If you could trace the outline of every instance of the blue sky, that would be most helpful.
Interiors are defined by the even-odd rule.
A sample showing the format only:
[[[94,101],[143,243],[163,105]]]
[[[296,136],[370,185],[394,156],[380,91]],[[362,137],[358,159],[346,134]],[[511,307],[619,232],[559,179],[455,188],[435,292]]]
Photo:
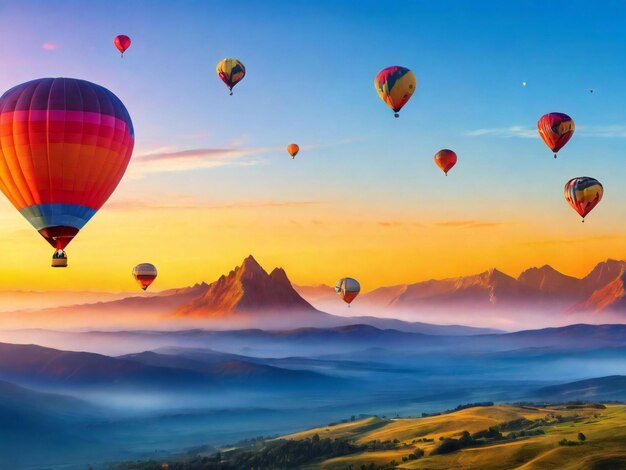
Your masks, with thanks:
[[[624,2],[553,2],[295,1],[177,2],[153,1],[112,2],[98,1],[0,1],[0,28],[8,38],[0,46],[0,61],[8,65],[0,76],[0,90],[40,76],[75,76],[107,86],[125,102],[136,124],[136,155],[200,149],[243,149],[246,155],[220,167],[154,172],[124,179],[114,198],[158,199],[164,197],[188,197],[208,204],[255,200],[321,201],[331,214],[351,213],[355,217],[379,217],[436,221],[467,220],[525,223],[536,221],[528,230],[578,237],[579,219],[563,200],[562,187],[569,178],[586,175],[597,178],[605,185],[605,198],[589,219],[598,222],[580,237],[624,233],[625,170],[626,126],[624,89],[626,37],[623,33]],[[418,78],[418,89],[397,120],[377,96],[372,83],[377,71],[395,63],[412,69]],[[556,162],[535,133],[538,117],[554,110],[572,115],[578,130]],[[215,74],[215,64],[224,57],[238,57],[245,65],[248,73],[231,98]],[[454,148],[460,161],[445,180],[431,158],[441,148]],[[115,34],[128,34],[133,42],[123,61],[111,43]],[[295,141],[304,148],[296,162],[287,161],[283,147]],[[615,247],[615,256],[623,256],[624,244]],[[55,45],[51,51],[41,47],[44,43]],[[310,254],[316,247],[302,246]]]

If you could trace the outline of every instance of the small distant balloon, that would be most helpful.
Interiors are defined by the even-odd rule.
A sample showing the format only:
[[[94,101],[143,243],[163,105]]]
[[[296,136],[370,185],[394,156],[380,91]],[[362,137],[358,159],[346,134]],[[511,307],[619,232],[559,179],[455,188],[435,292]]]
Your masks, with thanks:
[[[445,174],[447,176],[448,171],[456,164],[457,160],[457,156],[455,152],[451,150],[447,149],[443,149],[438,152],[434,155],[434,160],[437,165]]]
[[[290,144],[287,148],[288,153],[291,155],[292,159],[295,159],[295,156],[298,154],[299,150],[299,146],[296,144]]]
[[[575,130],[575,124],[571,117],[563,113],[554,112],[543,115],[538,122],[538,132],[545,143],[554,153],[554,158],[557,158],[557,153],[571,138]]]
[[[121,52],[121,56],[123,59],[124,52],[129,48],[131,44],[131,40],[128,36],[124,35],[119,35],[114,38],[114,44],[119,51]]]
[[[404,67],[398,66],[392,66],[384,69],[377,74],[374,82],[375,88],[379,96],[394,112],[394,117],[399,118],[399,112],[402,108],[409,100],[415,91],[417,82],[415,76],[412,71]]]
[[[229,89],[231,95],[233,95],[233,87],[243,79],[246,73],[246,70],[244,66],[239,60],[232,58],[227,58],[219,62],[216,67],[216,71],[219,77]]]
[[[334,289],[337,294],[349,305],[358,295],[360,291],[360,286],[359,282],[352,278],[341,278],[336,284]]]
[[[594,90],[593,89],[589,89],[589,93],[592,94],[594,93]]]
[[[523,87],[526,87],[527,86],[527,82],[525,81],[523,81],[522,84]]]
[[[135,279],[144,291],[151,285],[156,278],[158,273],[156,268],[153,264],[149,263],[141,263],[133,268],[132,274]]]
[[[603,187],[601,183],[594,178],[586,177],[578,177],[570,180],[565,184],[564,191],[565,199],[578,214],[583,218],[583,223],[585,216],[591,212],[600,201],[603,195]]]

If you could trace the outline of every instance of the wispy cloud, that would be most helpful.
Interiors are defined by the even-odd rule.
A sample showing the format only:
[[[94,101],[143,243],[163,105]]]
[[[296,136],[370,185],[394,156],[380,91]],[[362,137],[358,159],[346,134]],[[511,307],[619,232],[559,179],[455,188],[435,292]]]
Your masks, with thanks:
[[[537,130],[522,126],[511,126],[504,128],[484,128],[472,130],[465,132],[466,136],[474,137],[491,136],[508,138],[512,138],[516,137],[521,138],[537,138],[538,136]]]
[[[44,42],[41,47],[42,47],[42,49],[50,51],[58,49],[58,44],[46,42]]]
[[[137,198],[115,199],[106,204],[107,210],[134,211],[180,209],[206,210],[235,209],[281,208],[282,207],[297,207],[321,204],[321,201],[278,200],[244,201],[237,201],[211,204],[190,196],[178,195],[167,195],[161,199],[141,199]]]
[[[512,126],[503,128],[484,128],[466,131],[464,135],[471,137],[478,137],[489,136],[507,138],[537,138],[539,135],[536,129],[522,126]],[[626,138],[626,124],[616,124],[612,125],[582,125],[576,127],[576,135],[587,137],[612,138]]]
[[[450,228],[486,228],[498,226],[503,224],[500,222],[490,222],[474,220],[451,220],[449,221],[443,221],[435,223],[436,226]]]
[[[579,238],[566,238],[554,239],[538,240],[530,241],[523,243],[523,245],[532,246],[550,246],[554,245],[561,246],[572,244],[582,243],[599,242],[612,240],[623,239],[625,235],[609,234],[599,235],[591,237]]]
[[[275,147],[248,147],[244,148],[201,148],[178,151],[173,151],[169,149],[163,149],[134,156],[129,167],[129,174],[133,177],[140,177],[150,173],[182,172],[226,166],[246,166],[259,164],[261,162],[251,157],[279,150]]]
[[[621,138],[626,138],[626,125],[608,125],[606,126],[578,126],[577,131],[578,135],[589,137]]]

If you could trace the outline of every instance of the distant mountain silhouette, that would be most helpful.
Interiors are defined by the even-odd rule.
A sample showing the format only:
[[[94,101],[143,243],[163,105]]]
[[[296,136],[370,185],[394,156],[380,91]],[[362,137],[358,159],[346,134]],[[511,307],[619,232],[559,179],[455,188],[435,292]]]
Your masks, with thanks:
[[[191,359],[149,352],[124,356],[116,358],[93,353],[65,351],[37,346],[0,343],[0,380],[5,380],[25,386],[54,390],[69,387],[89,388],[146,389],[157,387],[161,390],[178,390],[181,386],[198,388],[240,385],[251,386],[272,385],[277,383],[299,387],[303,383],[323,386],[342,382],[314,372],[290,370],[249,362],[227,354],[221,354],[222,359],[209,363]]]
[[[567,383],[559,385],[544,387],[537,390],[533,395],[555,401],[591,401],[626,400],[626,376],[620,375],[601,377]]]
[[[545,309],[564,312],[597,311],[626,311],[626,262],[610,259],[598,264],[588,275],[581,279],[565,275],[548,265],[527,269],[516,278],[494,269],[475,275],[377,288],[360,296],[358,300],[360,306],[369,307],[373,310],[380,309],[395,310],[446,309],[462,307],[466,309],[490,309],[524,307]],[[315,289],[305,286],[298,286],[297,290],[308,300],[320,308],[332,302],[334,294],[330,288],[326,289],[320,286]]]

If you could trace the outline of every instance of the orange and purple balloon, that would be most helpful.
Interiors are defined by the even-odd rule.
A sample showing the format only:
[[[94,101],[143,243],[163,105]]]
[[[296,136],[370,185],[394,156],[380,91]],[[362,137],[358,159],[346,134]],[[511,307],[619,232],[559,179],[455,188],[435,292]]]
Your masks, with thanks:
[[[558,152],[571,138],[575,130],[575,124],[571,117],[563,113],[553,112],[542,116],[538,122],[538,130],[541,137],[545,143],[554,153],[554,158],[556,158]]]

